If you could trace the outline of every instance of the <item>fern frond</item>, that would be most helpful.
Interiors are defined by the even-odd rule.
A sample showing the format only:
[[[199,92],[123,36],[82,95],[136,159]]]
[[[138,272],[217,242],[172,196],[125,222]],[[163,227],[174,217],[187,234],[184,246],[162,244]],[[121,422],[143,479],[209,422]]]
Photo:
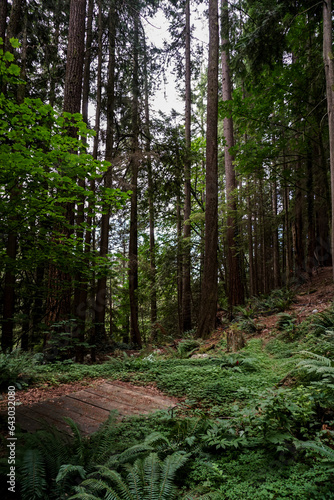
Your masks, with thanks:
[[[173,482],[175,475],[176,471],[184,465],[188,458],[188,455],[183,454],[179,452],[174,453],[174,454],[167,456],[162,464],[161,473],[160,490],[158,495],[157,500],[169,500],[173,494],[174,487]]]
[[[159,459],[157,453],[152,453],[144,460],[144,468],[143,466],[144,471],[145,497],[149,500],[153,500],[156,498],[159,491],[160,475],[160,470],[161,468]]]
[[[157,431],[150,433],[145,439],[144,442],[146,445],[153,446],[164,444],[170,445],[170,443],[167,437],[163,434]]]
[[[142,477],[143,479],[142,466],[142,460],[139,459],[133,466],[131,465],[127,466],[128,471],[127,478],[127,483],[128,485],[134,500],[143,500],[143,482]]]
[[[59,482],[64,480],[68,475],[73,473],[74,472],[78,473],[82,479],[86,479],[86,472],[84,468],[82,466],[69,464],[63,464],[60,468],[58,474],[56,478],[56,482]]]
[[[107,462],[106,465],[109,467],[116,467],[123,464],[128,463],[134,462],[140,455],[149,453],[149,452],[153,451],[153,448],[144,444],[138,444],[126,449],[123,453],[112,456]]]
[[[86,442],[87,440],[83,437],[80,429],[78,423],[74,422],[72,418],[68,417],[63,417],[63,420],[70,426],[71,430],[72,430],[74,443],[75,451],[77,455],[81,462],[82,463],[84,462],[84,458],[86,446]]]
[[[120,496],[122,498],[125,500],[136,500],[133,496],[131,492],[119,473],[104,466],[102,466],[98,468],[102,477],[114,484],[115,484],[117,492]]]
[[[45,468],[41,452],[37,449],[27,449],[23,457],[22,468],[22,500],[32,500],[45,498],[45,492],[47,488],[47,485],[45,477]]]
[[[312,358],[317,361],[321,363],[322,365],[331,366],[332,361],[328,358],[317,354],[313,352],[307,351],[300,351],[299,354],[305,355],[310,358]],[[302,361],[299,364],[304,362]]]

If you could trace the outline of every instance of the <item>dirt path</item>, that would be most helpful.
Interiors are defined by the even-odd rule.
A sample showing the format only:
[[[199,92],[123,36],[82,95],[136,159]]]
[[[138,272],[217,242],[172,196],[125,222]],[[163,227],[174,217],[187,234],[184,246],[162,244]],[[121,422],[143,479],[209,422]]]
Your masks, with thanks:
[[[179,400],[164,395],[154,388],[134,386],[126,382],[106,380],[99,381],[95,381],[88,386],[81,386],[80,390],[70,391],[64,395],[41,400],[30,404],[23,404],[19,394],[18,395],[19,406],[16,407],[16,421],[22,429],[32,432],[43,427],[43,421],[53,424],[62,431],[69,432],[69,426],[64,422],[63,417],[71,417],[79,426],[84,436],[96,431],[108,417],[111,410],[117,410],[120,419],[126,416],[143,414],[144,415],[159,410],[168,410],[176,406]]]

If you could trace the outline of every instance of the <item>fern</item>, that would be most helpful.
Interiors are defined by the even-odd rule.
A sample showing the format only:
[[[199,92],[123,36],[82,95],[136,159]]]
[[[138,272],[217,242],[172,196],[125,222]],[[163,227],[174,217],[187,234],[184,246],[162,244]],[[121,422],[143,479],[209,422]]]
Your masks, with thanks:
[[[162,464],[161,485],[160,491],[157,500],[168,500],[174,497],[174,486],[173,481],[176,473],[178,469],[182,467],[188,459],[187,455],[177,452],[172,455],[168,456]]]
[[[80,475],[81,479],[85,479],[86,477],[86,472],[84,468],[82,466],[69,464],[65,464],[60,467],[56,480],[57,483],[65,480],[68,476],[74,472],[78,473]]]
[[[297,368],[306,370],[310,374],[314,374],[319,375],[322,377],[326,376],[333,377],[334,381],[334,369],[333,362],[328,358],[309,351],[301,351],[300,354],[308,356],[309,359],[303,360],[298,363]]]
[[[47,484],[45,478],[45,467],[42,455],[39,450],[35,449],[34,450],[28,449],[25,453],[23,458],[21,482],[22,486],[21,490],[22,496],[22,500],[35,500],[45,498],[45,492],[47,488]]]
[[[328,471],[329,472],[334,472],[334,450],[331,448],[327,446],[318,444],[312,441],[305,441],[307,442],[303,442],[298,445],[299,448],[303,448],[308,450],[312,450],[321,455],[325,457],[327,460],[322,462],[322,464]]]
[[[124,479],[121,474],[116,471],[104,466],[100,466],[97,473],[90,474],[90,477],[83,481],[80,486],[75,488],[76,494],[69,498],[83,500],[88,499],[103,498],[109,500],[172,500],[175,496],[175,488],[174,481],[176,473],[185,463],[189,457],[183,453],[177,452],[166,457],[164,461],[160,461],[157,453],[151,453],[145,458],[138,458],[133,465],[129,464],[125,465],[126,476]],[[99,492],[99,497],[94,497],[95,492]]]
[[[69,417],[63,417],[63,419],[70,427],[73,434],[73,445],[81,465],[84,465],[85,461],[85,450],[87,449],[87,445],[86,441],[83,437],[80,429],[77,423],[76,423]]]

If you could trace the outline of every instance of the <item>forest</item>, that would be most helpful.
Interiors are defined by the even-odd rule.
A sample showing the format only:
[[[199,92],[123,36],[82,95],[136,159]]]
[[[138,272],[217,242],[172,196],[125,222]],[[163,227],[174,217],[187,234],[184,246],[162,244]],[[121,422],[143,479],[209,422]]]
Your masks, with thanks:
[[[334,279],[332,259],[334,244],[334,96],[333,17],[331,0],[37,0],[0,0],[0,313],[1,335],[0,364],[1,477],[3,498],[42,499],[211,500],[230,499],[334,499]],[[70,433],[62,433],[49,424],[33,433],[16,426],[15,490],[8,489],[8,405],[16,390],[18,409],[30,391],[40,391],[37,399],[47,399],[54,388],[80,387],[103,378],[156,389],[178,400],[174,409],[120,419],[113,411],[100,429],[87,437],[74,418],[65,417]],[[160,105],[171,88],[178,104]]]

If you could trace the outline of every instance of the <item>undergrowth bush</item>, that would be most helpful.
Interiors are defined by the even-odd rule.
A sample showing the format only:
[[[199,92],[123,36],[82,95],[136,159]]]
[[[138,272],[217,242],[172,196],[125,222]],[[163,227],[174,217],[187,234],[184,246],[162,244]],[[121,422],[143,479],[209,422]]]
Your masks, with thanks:
[[[8,388],[8,386],[13,385],[18,389],[21,389],[33,381],[36,374],[36,365],[37,361],[35,357],[18,349],[8,354],[0,353],[0,390],[4,390]]]

